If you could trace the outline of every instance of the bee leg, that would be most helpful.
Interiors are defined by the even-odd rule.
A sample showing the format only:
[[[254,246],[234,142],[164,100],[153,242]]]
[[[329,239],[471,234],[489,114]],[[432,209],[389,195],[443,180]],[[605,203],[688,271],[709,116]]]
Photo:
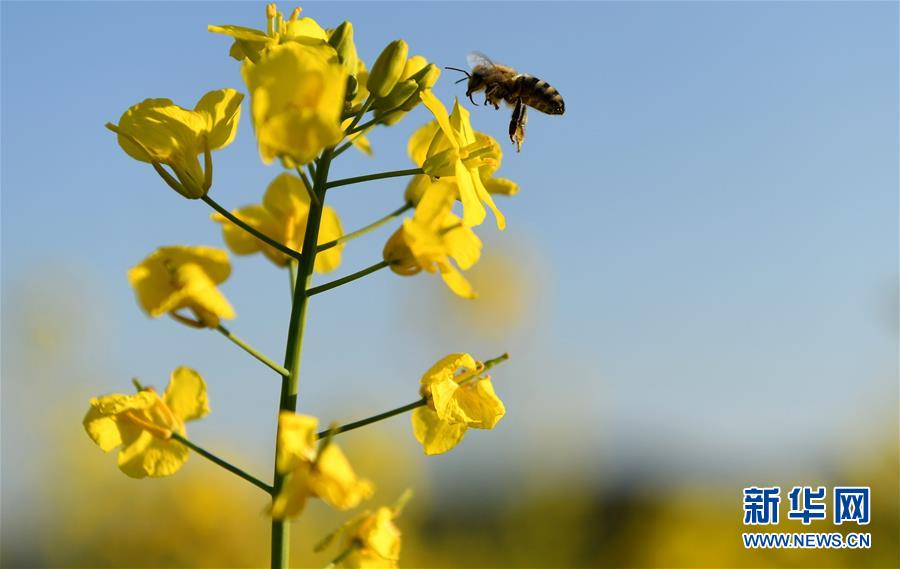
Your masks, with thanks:
[[[478,106],[480,106],[474,101],[472,93],[473,92],[467,91],[466,95],[472,103],[473,105]]]
[[[521,98],[519,98],[514,109],[509,126],[509,134],[511,142],[516,143],[518,153],[521,149],[521,145],[524,139],[525,135],[526,111],[527,109]]]

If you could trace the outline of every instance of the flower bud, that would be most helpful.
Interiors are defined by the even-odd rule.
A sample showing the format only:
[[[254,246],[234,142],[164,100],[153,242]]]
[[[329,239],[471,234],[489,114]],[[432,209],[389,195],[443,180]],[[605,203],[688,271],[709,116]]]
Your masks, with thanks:
[[[332,31],[327,42],[335,49],[342,64],[349,74],[352,76],[356,75],[358,68],[358,56],[354,41],[352,22],[345,21]]]
[[[418,89],[418,84],[412,78],[398,82],[387,96],[376,100],[373,107],[376,111],[389,111],[398,107],[409,99]]]
[[[367,84],[367,88],[374,97],[379,98],[387,97],[400,78],[405,66],[408,51],[408,47],[405,41],[401,39],[390,43],[381,53],[374,64],[370,72]]]
[[[415,93],[399,107],[404,111],[410,111],[418,105],[420,101],[418,93],[431,88],[436,82],[440,75],[440,69],[433,64],[429,64],[408,78],[416,81],[418,87]]]

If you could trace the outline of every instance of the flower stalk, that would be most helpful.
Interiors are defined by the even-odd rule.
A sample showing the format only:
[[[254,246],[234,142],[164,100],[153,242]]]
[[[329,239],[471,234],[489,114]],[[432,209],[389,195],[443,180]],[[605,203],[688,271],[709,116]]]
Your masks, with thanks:
[[[347,276],[316,287],[313,287],[307,290],[307,297],[315,295],[332,289],[364,277],[381,269],[388,267],[390,263],[386,261],[380,261],[380,262]]]
[[[407,202],[407,203],[376,221],[357,230],[346,234],[337,239],[318,245],[317,252],[321,252],[355,239],[372,231],[382,226],[392,220],[402,215],[414,207],[414,204]]]
[[[210,452],[198,446],[179,434],[173,432],[170,437],[212,462],[256,486],[269,494],[273,494],[273,487],[265,483],[241,469],[222,459]]]
[[[301,253],[294,250],[267,236],[240,219],[207,195],[200,198],[216,211],[228,220],[261,241],[283,253],[297,260],[301,260]],[[318,207],[321,209],[321,202]]]
[[[256,359],[264,364],[277,373],[282,376],[289,376],[289,372],[283,366],[279,365],[251,346],[242,339],[220,324],[215,329],[224,336]]]
[[[424,173],[423,168],[413,168],[366,175],[336,180],[325,184],[328,189],[341,186],[350,185],[375,180],[397,177],[418,175]]]
[[[307,289],[310,283],[315,262],[318,235],[324,206],[324,199],[327,188],[326,184],[333,148],[324,150],[316,168],[313,189],[319,200],[311,202],[306,226],[301,254],[298,264],[296,282],[294,286],[292,306],[283,367],[290,373],[282,378],[279,411],[295,412],[299,385],[299,373],[308,299]],[[288,567],[290,554],[289,523],[284,520],[273,518],[271,526],[271,567],[276,568]],[[273,495],[277,495],[284,482],[284,476],[276,467],[274,476]]]

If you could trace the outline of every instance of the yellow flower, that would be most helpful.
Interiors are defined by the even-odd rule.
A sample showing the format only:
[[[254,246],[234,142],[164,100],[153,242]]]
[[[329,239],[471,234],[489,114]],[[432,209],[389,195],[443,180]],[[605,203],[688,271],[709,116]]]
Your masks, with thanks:
[[[453,259],[460,269],[466,270],[476,263],[481,254],[481,241],[470,228],[464,226],[461,220],[451,212],[454,199],[449,183],[441,179],[424,193],[411,219],[405,219],[402,225],[389,239],[384,248],[383,257],[390,265],[393,272],[405,276],[415,275],[422,270],[440,273],[443,280],[454,293],[465,298],[473,298],[477,296],[468,282],[450,260]]]
[[[286,476],[280,492],[273,500],[270,514],[277,519],[296,517],[302,512],[309,497],[318,497],[333,507],[343,510],[353,508],[373,493],[374,487],[368,480],[357,478],[346,457],[337,445],[327,440],[317,449],[316,431],[318,423],[316,418],[285,411],[280,414],[277,441],[276,466],[279,473]]]
[[[168,476],[177,472],[188,458],[189,449],[171,438],[173,433],[185,436],[185,422],[201,418],[209,414],[209,408],[205,382],[197,372],[187,367],[178,367],[172,372],[169,384],[161,398],[153,388],[141,389],[136,395],[114,394],[91,399],[90,407],[83,421],[85,429],[92,440],[106,453],[118,447],[122,447],[118,455],[118,467],[129,476],[135,478]]]
[[[342,139],[341,116],[343,112],[347,73],[338,61],[333,48],[327,44],[312,46],[295,42],[290,42],[271,47],[262,52],[257,63],[246,60],[241,70],[251,98],[251,116],[256,132],[261,159],[267,164],[278,156],[290,167],[310,162],[326,147],[335,145]]]
[[[337,566],[348,569],[367,568],[396,568],[401,548],[401,532],[394,523],[413,494],[407,489],[392,507],[382,506],[374,512],[367,510],[349,520],[314,547],[316,552],[324,550],[339,536],[343,536],[342,550],[345,552]]]
[[[258,60],[262,51],[269,47],[287,42],[296,42],[311,45],[319,45],[325,43],[328,38],[326,32],[315,20],[306,17],[297,19],[302,10],[296,7],[288,20],[284,20],[282,13],[278,12],[276,5],[273,3],[266,6],[267,26],[267,31],[232,25],[208,25],[208,31],[225,35],[234,38],[230,53],[232,57],[240,61],[246,58],[254,62]]]
[[[282,173],[271,182],[266,191],[261,204],[250,205],[233,211],[234,215],[257,230],[296,251],[301,251],[311,200],[302,180],[288,173]],[[222,224],[224,241],[235,255],[245,255],[261,252],[277,266],[287,266],[291,258],[259,240],[233,224],[220,214],[214,213],[210,218]],[[324,206],[317,244],[329,242],[343,236],[339,217],[333,208]],[[343,245],[338,245],[317,254],[314,269],[321,273],[331,272],[340,265]]]
[[[227,252],[220,249],[200,246],[163,246],[128,271],[128,278],[143,309],[153,318],[169,313],[180,321],[198,326],[215,327],[219,325],[219,319],[230,319],[234,317],[233,309],[225,297],[216,286],[226,280],[231,271]],[[197,317],[196,322],[176,313],[181,309],[188,309]]]
[[[485,366],[464,352],[446,356],[425,373],[421,380],[421,394],[428,399],[428,405],[414,410],[411,419],[415,437],[423,446],[425,453],[430,455],[444,453],[456,446],[463,438],[468,428],[492,429],[505,413],[504,405],[495,393],[489,376],[478,378]]]
[[[461,107],[458,100],[455,101],[453,112],[449,117],[444,105],[427,89],[420,94],[422,101],[435,117],[439,127],[430,141],[422,166],[425,173],[432,177],[451,177],[455,180],[464,210],[463,221],[469,227],[482,223],[486,214],[483,202],[493,211],[499,229],[505,229],[505,218],[497,208],[482,181],[480,171],[481,167],[496,168],[498,160],[490,154],[496,152],[488,139],[477,137],[471,126],[468,111]]]
[[[174,189],[186,197],[194,199],[203,197],[209,189],[212,175],[210,161],[205,173],[197,156],[224,147],[231,143],[235,137],[240,116],[240,104],[244,96],[231,88],[206,93],[192,111],[176,105],[169,99],[147,99],[129,108],[122,116],[118,125],[106,125],[118,135],[118,143],[129,156],[143,162],[169,166],[175,174],[178,183],[170,183]]]

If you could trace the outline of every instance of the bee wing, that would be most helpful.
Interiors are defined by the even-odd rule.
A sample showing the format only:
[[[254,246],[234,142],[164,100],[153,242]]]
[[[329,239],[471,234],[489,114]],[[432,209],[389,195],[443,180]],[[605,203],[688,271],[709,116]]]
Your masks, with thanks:
[[[471,69],[481,65],[483,65],[491,67],[495,65],[486,55],[482,53],[477,51],[473,51],[467,55],[467,61]]]

